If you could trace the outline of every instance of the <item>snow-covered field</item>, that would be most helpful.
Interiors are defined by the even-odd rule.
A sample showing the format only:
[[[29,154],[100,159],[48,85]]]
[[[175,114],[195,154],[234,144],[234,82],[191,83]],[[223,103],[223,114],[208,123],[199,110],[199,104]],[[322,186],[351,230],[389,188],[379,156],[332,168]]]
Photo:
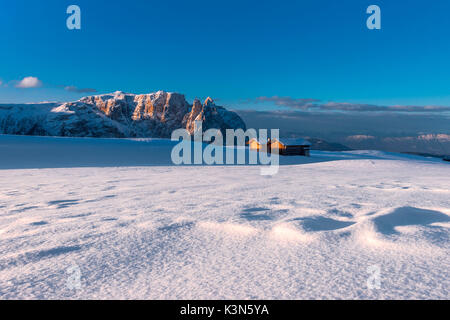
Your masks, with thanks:
[[[140,299],[375,299],[450,299],[450,164],[434,159],[370,151],[348,152],[313,152],[311,158],[291,157],[275,176],[261,176],[258,166],[172,166],[168,154],[172,144],[159,140],[132,141],[126,140],[68,139],[0,136],[0,271],[0,298]],[[80,282],[75,281],[79,272]]]

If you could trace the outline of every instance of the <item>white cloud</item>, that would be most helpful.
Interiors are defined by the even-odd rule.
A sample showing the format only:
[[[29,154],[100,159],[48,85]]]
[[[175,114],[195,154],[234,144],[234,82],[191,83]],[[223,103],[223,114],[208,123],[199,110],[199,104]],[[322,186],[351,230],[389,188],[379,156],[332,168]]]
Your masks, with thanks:
[[[288,107],[294,109],[301,109],[305,110],[310,108],[310,107],[315,105],[313,104],[320,101],[320,100],[308,98],[304,98],[298,99],[290,97],[286,97],[274,96],[273,97],[261,96],[262,97],[258,97],[254,100],[257,102],[271,102],[278,106],[284,107]]]
[[[75,86],[66,86],[64,89],[67,91],[71,92],[80,93],[93,93],[97,92],[96,89],[90,88],[79,88]]]
[[[28,76],[30,77],[26,77],[17,83],[16,86],[18,88],[34,88],[41,87],[43,82],[36,77]]]

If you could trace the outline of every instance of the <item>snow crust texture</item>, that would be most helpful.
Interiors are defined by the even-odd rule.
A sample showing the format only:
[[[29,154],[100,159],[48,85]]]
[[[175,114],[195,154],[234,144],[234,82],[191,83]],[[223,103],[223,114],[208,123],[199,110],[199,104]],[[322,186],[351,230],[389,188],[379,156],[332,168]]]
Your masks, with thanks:
[[[309,163],[301,163],[304,157],[296,157],[298,164],[283,165],[276,176],[261,176],[259,168],[248,166],[178,167],[169,165],[149,166],[86,167],[0,170],[0,298],[87,299],[399,299],[449,299],[450,277],[450,165],[433,160],[403,155],[361,151],[336,153],[313,152]],[[74,269],[80,271],[80,287],[70,286]],[[373,280],[373,270],[379,270],[379,287]],[[0,149],[6,151],[4,142]]]

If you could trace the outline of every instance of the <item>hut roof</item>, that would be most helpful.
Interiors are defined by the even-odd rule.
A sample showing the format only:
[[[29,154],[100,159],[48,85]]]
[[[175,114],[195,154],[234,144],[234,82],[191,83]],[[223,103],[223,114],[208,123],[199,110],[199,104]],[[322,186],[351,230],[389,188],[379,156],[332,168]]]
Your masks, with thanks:
[[[262,145],[268,143],[266,142],[268,141],[259,139],[253,138],[249,140],[248,143],[252,142],[253,141],[257,142],[257,143]]]
[[[310,142],[304,139],[300,138],[281,138],[279,139],[275,139],[272,141],[278,141],[284,145],[287,146],[310,146],[311,144]]]

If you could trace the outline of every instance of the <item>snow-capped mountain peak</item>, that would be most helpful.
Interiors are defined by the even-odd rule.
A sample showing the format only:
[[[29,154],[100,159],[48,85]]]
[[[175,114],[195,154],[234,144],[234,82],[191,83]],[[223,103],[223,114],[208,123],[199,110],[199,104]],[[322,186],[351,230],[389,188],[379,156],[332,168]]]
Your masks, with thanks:
[[[222,130],[227,129],[245,128],[245,123],[237,114],[215,105],[212,99],[208,97],[203,106],[197,98],[192,105],[187,102],[183,94],[161,91],[145,94],[134,94],[117,91],[112,93],[84,97],[77,101],[57,104],[4,105],[0,106],[0,133],[12,134],[56,136],[118,137],[170,137],[172,131],[179,128],[186,128],[192,134],[195,120],[204,120],[204,129],[215,127]]]

